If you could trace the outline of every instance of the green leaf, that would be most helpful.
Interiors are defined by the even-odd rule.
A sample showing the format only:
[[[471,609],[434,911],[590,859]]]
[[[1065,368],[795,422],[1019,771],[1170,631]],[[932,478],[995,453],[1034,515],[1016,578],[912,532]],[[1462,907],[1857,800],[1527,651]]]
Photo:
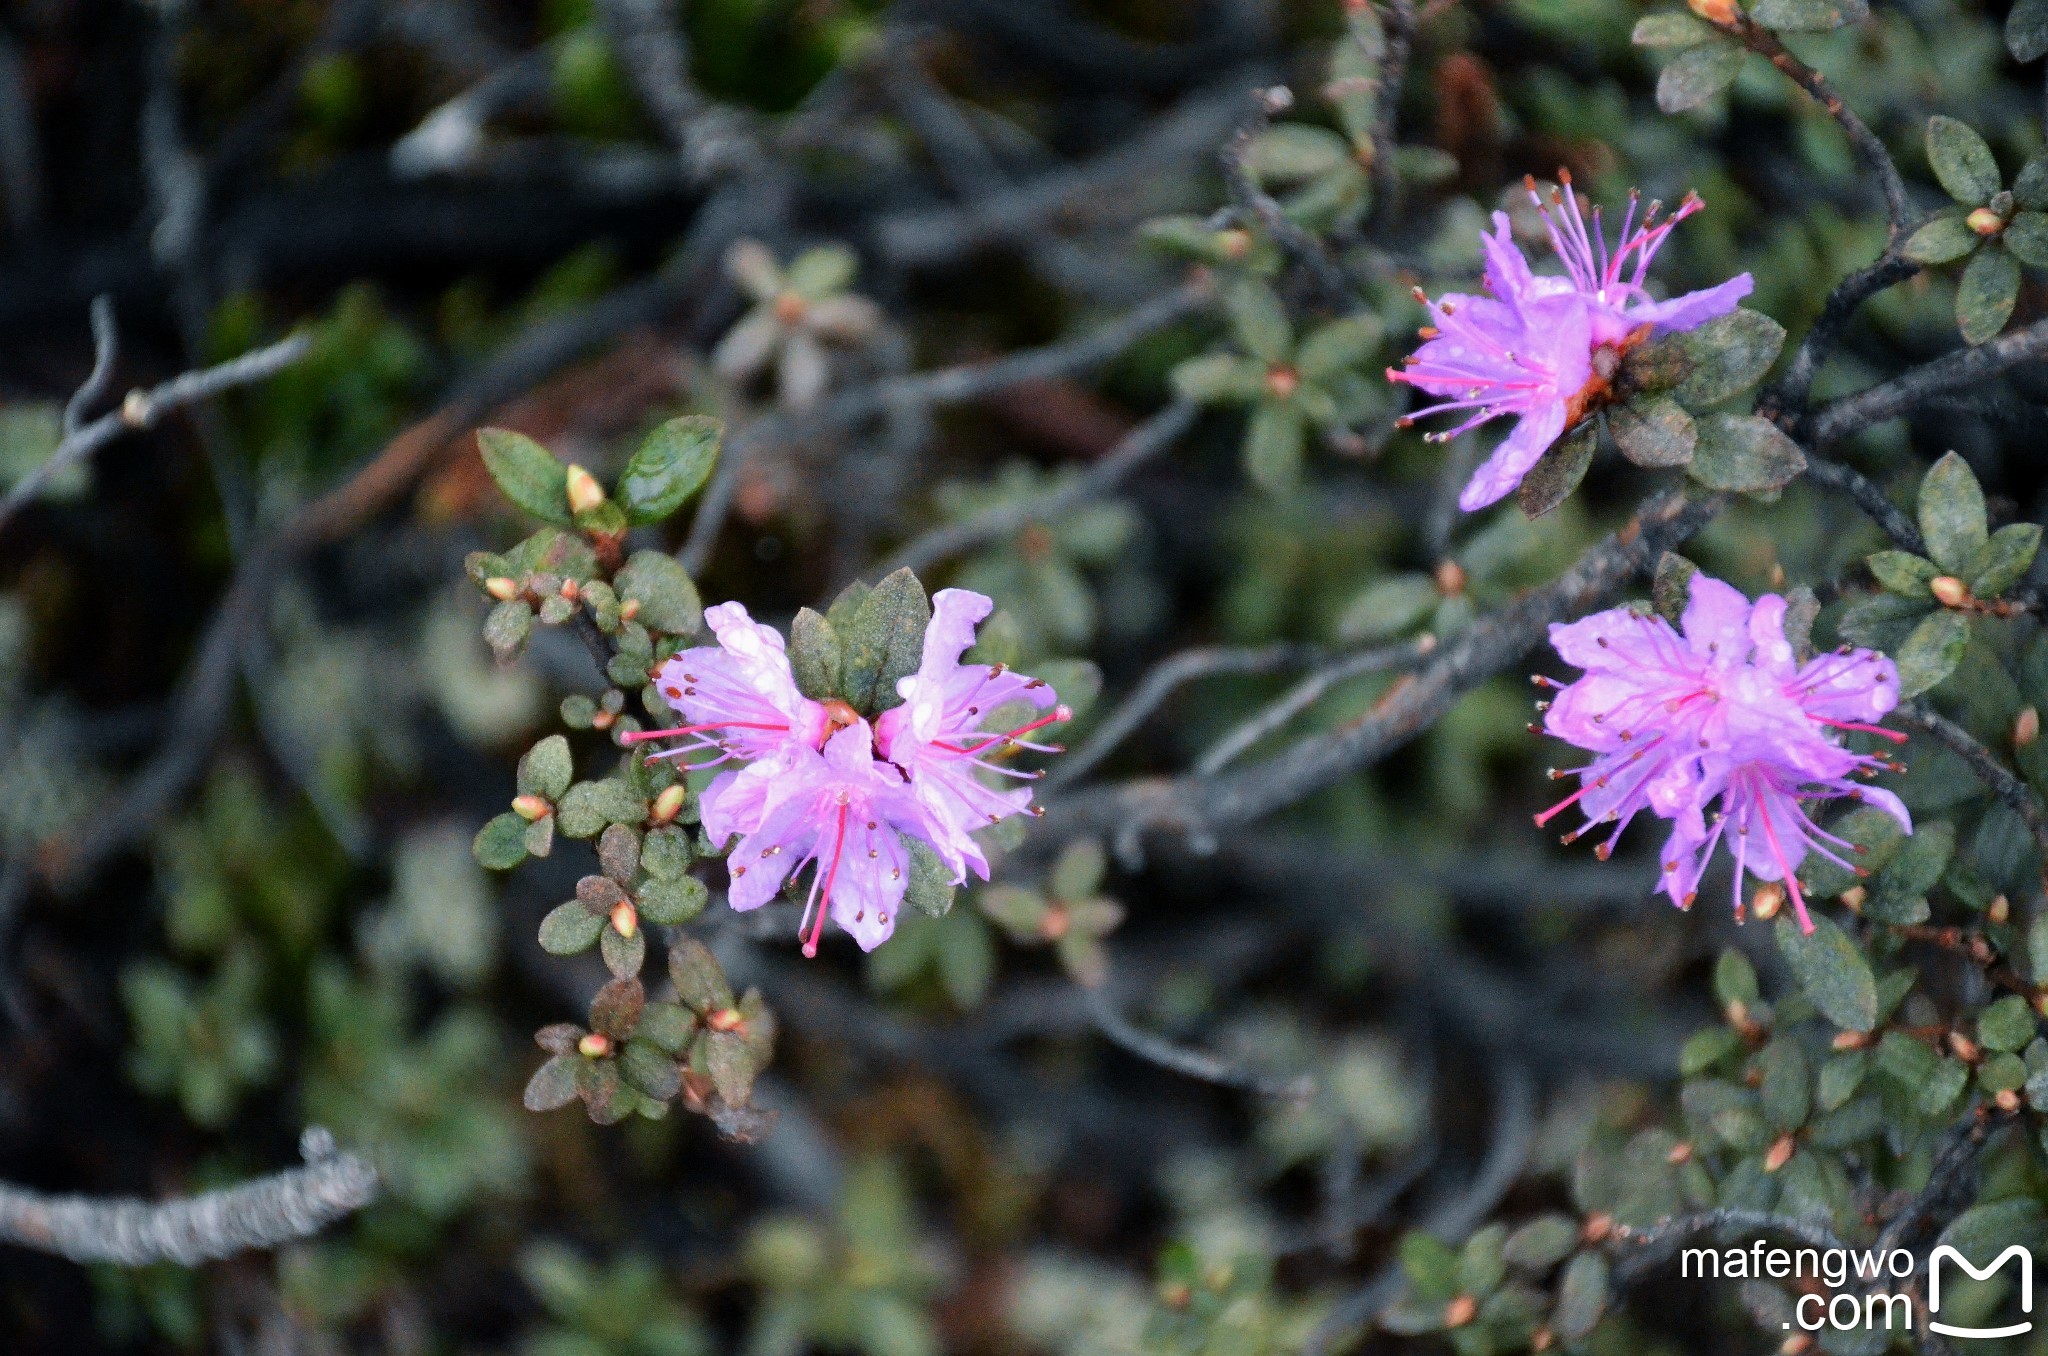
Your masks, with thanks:
[[[1952,1058],[1941,1058],[1937,1062],[1931,1074],[1916,1090],[1917,1105],[1925,1115],[1932,1117],[1944,1114],[1968,1084],[1969,1068],[1960,1061]]]
[[[2001,246],[1992,244],[1978,251],[1966,267],[1957,288],[1955,314],[1963,339],[1972,345],[1981,344],[2003,330],[2014,308],[2021,280],[2019,266],[2011,254]]]
[[[1783,32],[1825,32],[1850,24],[1862,22],[1870,16],[1867,0],[1756,0],[1750,11],[1750,18],[1764,27]]]
[[[1746,493],[1764,493],[1782,488],[1802,473],[1807,463],[1799,446],[1768,420],[1754,415],[1715,414],[1699,420],[1696,453],[1688,469],[1691,477],[1710,489]]]
[[[1078,902],[1094,895],[1101,886],[1107,866],[1107,854],[1100,841],[1093,838],[1082,838],[1069,845],[1054,864],[1049,881],[1052,896],[1067,902]]]
[[[1884,550],[1867,557],[1867,564],[1874,578],[1886,590],[1901,597],[1924,599],[1930,596],[1928,586],[1941,572],[1939,567],[1920,556],[1897,550]]]
[[[1746,955],[1731,947],[1723,950],[1717,962],[1714,984],[1717,997],[1723,1005],[1739,1003],[1746,1007],[1755,1005],[1759,1001],[1760,991],[1756,970]]]
[[[1969,463],[1954,453],[1947,453],[1922,479],[1919,500],[1919,525],[1927,543],[1927,551],[1942,568],[1959,575],[1970,566],[1970,560],[1989,537],[1985,523],[1985,496]]]
[[[1916,262],[1931,265],[1943,264],[1961,258],[1977,248],[1983,239],[1968,225],[1962,212],[1951,210],[1938,215],[1916,230],[1908,239],[1904,247],[1906,257]]]
[[[2007,1199],[1973,1206],[1954,1219],[1940,1234],[1937,1243],[1952,1246],[1976,1264],[1986,1264],[2000,1252],[2014,1244],[2038,1247],[2044,1231],[2044,1214],[2042,1203],[2030,1196],[2018,1196]]]
[[[2048,0],[2017,0],[2007,17],[2005,25],[2005,38],[2008,49],[2017,61],[2030,62],[2048,54]]]
[[[523,600],[513,599],[495,604],[487,615],[483,628],[483,637],[501,663],[515,658],[523,648],[531,633],[535,616],[533,608]]]
[[[694,1013],[707,1015],[733,1006],[733,994],[722,967],[706,946],[694,937],[682,936],[670,946],[669,961],[671,974],[680,1002]]]
[[[1999,529],[1972,554],[1965,577],[1973,596],[1981,599],[1998,597],[2027,574],[2038,552],[2044,530],[2038,523],[2013,523]]]
[[[1422,620],[1443,598],[1442,592],[1431,577],[1418,574],[1404,574],[1377,581],[1369,586],[1342,611],[1335,625],[1335,633],[1340,640],[1347,642],[1374,641],[1401,634]]]
[[[1222,290],[1222,300],[1237,340],[1247,353],[1268,365],[1288,361],[1293,347],[1292,330],[1282,303],[1270,287],[1256,279],[1240,277],[1229,280]]]
[[[1772,318],[1754,310],[1739,308],[1689,331],[1679,339],[1690,366],[1673,393],[1688,405],[1702,407],[1719,403],[1757,384],[1775,361],[1785,341],[1786,331]]]
[[[564,736],[556,733],[535,744],[520,760],[517,773],[517,788],[521,795],[537,795],[552,802],[565,792],[573,778],[573,765],[568,742]]]
[[[566,492],[566,467],[541,445],[525,435],[503,428],[484,428],[477,433],[478,446],[488,472],[509,501],[542,521],[564,528],[573,522]]]
[[[1930,614],[1915,627],[1895,655],[1899,671],[1902,698],[1916,696],[1934,687],[1949,675],[1960,662],[1968,644],[1968,623],[1965,615],[1945,609]]]
[[[521,864],[528,855],[525,843],[527,820],[507,810],[488,821],[476,835],[472,845],[473,856],[480,865],[490,870],[506,870]]]
[[[884,579],[863,598],[843,628],[836,625],[842,640],[842,696],[863,716],[872,717],[901,703],[897,682],[918,670],[924,635],[932,614],[924,586],[909,569],[899,569]]]
[[[582,1062],[578,1057],[557,1055],[549,1058],[533,1074],[525,1088],[522,1101],[528,1111],[543,1112],[559,1109],[575,1099],[577,1088],[577,1069]]]
[[[1688,1038],[1681,1048],[1679,1062],[1680,1072],[1683,1077],[1692,1077],[1712,1069],[1727,1057],[1739,1052],[1743,1046],[1742,1038],[1738,1032],[1727,1026],[1714,1026],[1701,1029]]]
[[[1772,1039],[1757,1056],[1756,1067],[1760,1075],[1759,1098],[1766,1117],[1779,1132],[1791,1132],[1804,1124],[1811,1110],[1811,1072],[1803,1050],[1793,1038],[1782,1036]]]
[[[1586,420],[1550,447],[1524,477],[1516,491],[1518,505],[1526,517],[1533,519],[1547,515],[1566,499],[1584,479],[1598,444],[1598,431],[1595,421]]]
[[[1568,1343],[1577,1343],[1586,1337],[1598,1323],[1608,1305],[1610,1292],[1608,1263],[1601,1254],[1588,1251],[1576,1255],[1565,1270],[1552,1323],[1557,1335]]]
[[[709,892],[704,883],[693,877],[685,875],[671,879],[651,879],[642,883],[636,893],[639,912],[644,922],[657,926],[682,926],[701,914],[708,904]]]
[[[1776,941],[1796,979],[1822,1015],[1844,1029],[1868,1032],[1877,1021],[1878,999],[1875,978],[1857,945],[1830,919],[1824,916],[1812,918],[1814,932],[1804,935],[1788,915],[1781,914],[1776,923]]]
[[[912,838],[908,842],[909,870],[903,903],[935,918],[944,917],[952,907],[955,889],[951,873],[933,850],[921,841]]]
[[[649,434],[628,462],[616,488],[629,522],[636,524],[658,523],[677,511],[706,482],[719,457],[723,430],[722,422],[707,416],[691,415],[668,420]]]
[[[786,276],[786,287],[809,300],[817,300],[844,290],[852,283],[857,273],[858,259],[853,250],[843,244],[833,243],[815,247],[800,254],[789,266]]]
[[[1679,625],[1689,601],[1692,580],[1699,570],[1694,563],[1675,553],[1667,551],[1660,554],[1653,574],[1652,601],[1655,611],[1674,626]]]
[[[1926,131],[1926,147],[1930,165],[1942,186],[1954,200],[1968,207],[1982,206],[2000,189],[2002,181],[1994,156],[1982,136],[1968,125],[1950,117],[1935,115],[1929,119]]]
[[[564,794],[557,808],[558,827],[565,836],[576,839],[594,838],[609,824],[637,824],[646,818],[647,802],[630,784],[618,777],[577,783]]]
[[[637,602],[640,608],[632,620],[647,631],[682,637],[694,636],[702,626],[702,603],[695,584],[676,560],[657,549],[634,552],[613,581],[622,602]]]
[[[626,1042],[619,1059],[620,1073],[625,1082],[643,1094],[658,1101],[668,1101],[677,1095],[681,1086],[681,1072],[673,1057],[648,1041],[633,1039]]]
[[[748,1104],[758,1068],[743,1038],[736,1032],[709,1031],[705,1035],[708,1072],[719,1094],[729,1105],[742,1106]]]
[[[802,694],[814,700],[829,700],[840,696],[842,665],[841,644],[829,621],[821,614],[805,606],[799,609],[790,627],[788,652],[796,685]]]
[[[1632,31],[1631,42],[1637,46],[1656,48],[1686,47],[1709,41],[1718,36],[1715,29],[1689,14],[1681,12],[1651,14],[1638,19]]]
[[[1862,1084],[1870,1063],[1868,1050],[1854,1050],[1831,1056],[1821,1067],[1816,1090],[1816,1103],[1823,1112],[1833,1112],[1848,1102]]]
[[[1252,141],[1245,156],[1245,165],[1260,183],[1294,183],[1323,174],[1347,162],[1351,151],[1344,139],[1328,129],[1301,123],[1287,123],[1272,127]]]
[[[1499,1285],[1505,1275],[1504,1245],[1507,1233],[1506,1225],[1495,1223],[1474,1233],[1460,1251],[1455,1280],[1459,1294],[1481,1297],[1491,1294]]]
[[[2000,238],[2009,252],[2022,263],[2030,267],[2048,268],[2048,215],[2038,210],[2019,211],[2007,225]]]
[[[599,936],[606,928],[606,920],[602,915],[594,914],[579,901],[570,901],[556,907],[547,914],[540,925],[538,937],[541,948],[552,955],[567,956],[581,954],[597,944]]]
[[[1507,1239],[1503,1248],[1503,1256],[1509,1265],[1525,1271],[1540,1272],[1563,1260],[1577,1243],[1578,1227],[1571,1218],[1558,1214],[1543,1215],[1518,1227]]]
[[[1624,457],[1638,466],[1657,468],[1683,466],[1691,460],[1697,440],[1694,419],[1675,401],[1665,396],[1615,406],[1607,412],[1608,427]]]
[[[644,966],[647,945],[645,932],[637,929],[629,939],[607,925],[600,933],[599,948],[601,957],[608,970],[617,978],[622,980],[635,978]]]
[[[1403,1235],[1396,1248],[1399,1264],[1411,1287],[1425,1299],[1446,1301],[1457,1296],[1457,1254],[1441,1240],[1422,1232],[1410,1232]]]
[[[2048,152],[2037,152],[2022,168],[2013,185],[2012,191],[2018,207],[2034,210],[2048,210]],[[2043,5],[2048,5],[2048,0],[2039,0]]]
[[[2022,1049],[2035,1037],[2037,1026],[2034,1012],[2025,999],[2017,995],[2007,995],[1994,1002],[1981,1013],[1978,1020],[1978,1030],[1981,1043],[1989,1049],[2008,1052]]]
[[[1377,349],[1383,334],[1383,324],[1375,314],[1363,313],[1328,322],[1309,332],[1297,350],[1294,365],[1300,376],[1311,382],[1324,382],[1346,371],[1360,367]]]
[[[1843,639],[1855,644],[1894,653],[1914,628],[1936,605],[1932,598],[1910,599],[1888,593],[1880,593],[1857,601],[1849,606],[1837,626]]]
[[[1299,482],[1306,434],[1306,415],[1294,401],[1262,400],[1255,406],[1248,422],[1242,455],[1247,476],[1254,484],[1270,493],[1280,493],[1291,489]]]
[[[1265,391],[1266,370],[1263,364],[1233,353],[1216,353],[1189,359],[1175,366],[1169,377],[1176,394],[1184,399],[1203,405],[1252,403]]]
[[[662,881],[673,881],[681,878],[692,863],[694,855],[687,833],[674,825],[664,825],[648,832],[642,841],[640,863],[642,870],[651,878]]]
[[[1732,83],[1740,71],[1745,53],[1743,48],[1717,35],[1713,40],[1685,48],[1659,75],[1656,93],[1658,107],[1667,114],[1677,113],[1705,103]]]

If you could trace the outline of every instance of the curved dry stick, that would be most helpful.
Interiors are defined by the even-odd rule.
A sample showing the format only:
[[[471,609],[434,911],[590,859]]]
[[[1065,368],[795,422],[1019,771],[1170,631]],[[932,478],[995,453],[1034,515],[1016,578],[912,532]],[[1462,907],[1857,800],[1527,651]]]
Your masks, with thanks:
[[[1811,446],[1823,448],[1869,427],[1906,413],[1925,399],[1945,391],[1982,382],[2022,364],[2048,356],[2048,319],[2001,335],[1982,344],[1956,351],[1911,369],[1897,377],[1819,408],[1809,422]]]
[[[310,1128],[301,1139],[306,1165],[228,1189],[165,1202],[47,1195],[0,1183],[0,1240],[85,1263],[108,1263],[135,1268],[167,1260],[187,1266],[306,1238],[369,1204],[377,1195],[380,1180],[374,1166],[357,1155],[339,1152],[325,1129]]]
[[[1105,986],[1077,985],[1096,1028],[1102,1035],[1123,1050],[1150,1063],[1195,1080],[1246,1091],[1273,1099],[1301,1102],[1315,1095],[1315,1080],[1306,1074],[1290,1078],[1271,1078],[1239,1067],[1212,1055],[1183,1047],[1131,1023],[1109,998]]]
[[[1964,760],[1973,774],[2027,825],[2048,870],[2048,813],[2031,788],[1971,735],[1968,731],[1920,702],[1904,702],[1892,714],[1903,723],[1923,731]]]

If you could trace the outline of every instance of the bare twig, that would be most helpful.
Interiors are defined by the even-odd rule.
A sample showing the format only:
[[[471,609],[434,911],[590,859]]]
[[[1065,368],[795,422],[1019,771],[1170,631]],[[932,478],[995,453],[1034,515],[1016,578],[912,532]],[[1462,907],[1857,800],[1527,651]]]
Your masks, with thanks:
[[[0,498],[0,525],[4,525],[20,508],[35,498],[54,475],[88,457],[125,432],[149,429],[165,414],[206,399],[234,387],[263,380],[303,358],[311,345],[305,336],[299,334],[206,370],[183,374],[146,391],[132,391],[119,408],[68,433],[50,457]],[[94,376],[88,378],[87,389],[100,377],[97,361]]]
[[[1331,688],[1351,678],[1416,665],[1434,651],[1438,643],[1435,635],[1425,634],[1411,640],[1343,656],[1303,678],[1296,686],[1243,722],[1205,751],[1194,767],[1198,775],[1211,775],[1220,771],[1246,751],[1321,699]]]
[[[1078,476],[1055,489],[1031,497],[996,506],[968,521],[944,525],[925,533],[874,568],[877,575],[898,568],[918,570],[1032,524],[1049,521],[1113,489],[1128,473],[1167,449],[1191,427],[1198,414],[1197,406],[1176,400],[1133,429],[1111,451]]]
[[[61,425],[63,436],[68,437],[79,433],[88,410],[101,399],[110,383],[118,354],[118,332],[111,298],[103,295],[94,299],[89,308],[89,321],[94,344],[94,361],[88,376],[66,404]]]
[[[1313,1096],[1317,1085],[1307,1074],[1285,1079],[1268,1077],[1229,1063],[1213,1055],[1183,1047],[1134,1025],[1120,1012],[1104,986],[1077,986],[1099,1032],[1120,1048],[1148,1062],[1190,1078],[1275,1099],[1301,1101]]]
[[[1681,1244],[1703,1233],[1733,1229],[1779,1233],[1822,1250],[1839,1250],[1848,1247],[1830,1228],[1810,1218],[1784,1215],[1773,1212],[1735,1208],[1720,1208],[1663,1220],[1650,1227],[1638,1229],[1617,1225],[1612,1236],[1618,1250],[1625,1249],[1615,1273],[1616,1283],[1624,1287],[1638,1281],[1668,1260]]]
[[[2048,319],[1915,367],[1894,379],[1831,402],[1814,413],[1809,426],[1811,445],[1823,448],[1864,429],[1906,413],[1921,401],[1939,393],[1987,380],[2017,366],[2048,356]]]
[[[1162,661],[1149,670],[1122,703],[1101,719],[1087,740],[1060,759],[1040,785],[1045,792],[1079,779],[1109,755],[1181,686],[1196,679],[1219,674],[1261,674],[1315,659],[1321,652],[1313,648],[1289,643],[1256,648],[1208,647],[1185,650]]]
[[[1293,95],[1284,87],[1253,91],[1254,111],[1218,154],[1227,185],[1243,216],[1260,226],[1290,255],[1303,265],[1328,303],[1346,308],[1359,302],[1358,290],[1317,238],[1287,217],[1279,202],[1263,189],[1252,174],[1248,157],[1255,142],[1269,128],[1271,116],[1292,106]]]
[[[232,1188],[168,1202],[48,1196],[0,1183],[0,1240],[86,1263],[108,1263],[134,1268],[168,1260],[186,1266],[306,1238],[370,1203],[378,1192],[378,1174],[366,1159],[338,1151],[326,1130],[313,1128],[301,1138],[307,1165]]]
[[[1974,775],[2026,824],[2043,858],[2044,867],[2048,867],[2048,813],[2030,787],[1963,728],[1922,703],[1909,701],[1899,705],[1893,713],[1899,720],[1926,733],[1964,760]]]
[[[1078,372],[1109,360],[1140,340],[1197,312],[1208,302],[1206,290],[1191,286],[1171,291],[1137,307],[1099,331],[1061,343],[1015,353],[991,362],[964,364],[935,371],[881,379],[841,393],[802,415],[774,414],[745,427],[729,439],[720,466],[700,500],[690,533],[677,558],[692,575],[703,570],[753,452],[763,446],[820,429],[854,427],[904,402],[939,407],[968,402],[1010,386]]]
[[[1914,520],[1888,497],[1881,487],[1848,465],[1808,452],[1806,476],[1815,483],[1847,493],[1864,512],[1903,550],[1924,556],[1927,548]]]
[[[1418,672],[1395,685],[1371,710],[1314,740],[1302,741],[1251,767],[1216,777],[1193,775],[1078,792],[1052,804],[1034,840],[1053,843],[1083,832],[1116,831],[1120,857],[1136,858],[1142,833],[1151,828],[1175,827],[1199,847],[1213,844],[1215,830],[1256,820],[1385,757],[1438,719],[1463,693],[1515,663],[1541,641],[1550,623],[1609,600],[1663,551],[1686,539],[1716,513],[1724,501],[1719,495],[1693,502],[1676,492],[1654,496],[1622,530],[1591,549],[1557,581],[1484,618],[1444,645]]]

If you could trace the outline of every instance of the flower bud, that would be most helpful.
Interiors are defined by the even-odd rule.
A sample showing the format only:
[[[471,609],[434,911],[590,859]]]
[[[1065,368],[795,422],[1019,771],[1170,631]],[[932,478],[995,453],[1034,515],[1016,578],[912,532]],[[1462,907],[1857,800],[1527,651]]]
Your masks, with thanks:
[[[1253,244],[1253,238],[1249,232],[1239,228],[1231,228],[1218,233],[1216,243],[1221,254],[1228,259],[1239,260],[1247,256]]]
[[[743,1016],[737,1009],[730,1007],[714,1010],[705,1018],[706,1024],[713,1032],[730,1032],[736,1030],[743,1025]]]
[[[1475,1297],[1469,1294],[1461,1294],[1447,1303],[1444,1313],[1444,1326],[1448,1329],[1455,1329],[1470,1323],[1477,1315],[1478,1303]]]
[[[553,808],[550,802],[542,796],[531,794],[524,794],[517,797],[512,801],[511,808],[518,815],[529,822],[534,822],[551,813]]]
[[[565,473],[565,493],[573,513],[582,514],[598,507],[604,503],[606,497],[603,488],[593,475],[580,465],[570,464]]]
[[[1667,1153],[1667,1162],[1675,1166],[1684,1164],[1692,1159],[1694,1152],[1693,1145],[1682,1141],[1673,1146]]]
[[[583,1036],[579,1041],[577,1047],[578,1051],[587,1058],[602,1058],[612,1052],[612,1040],[602,1033],[592,1032]]]
[[[2002,893],[1994,897],[1987,909],[1987,919],[1994,924],[2003,924],[2009,921],[2011,913],[2010,899]]]
[[[1040,934],[1048,941],[1057,941],[1069,931],[1071,926],[1071,915],[1065,905],[1055,902],[1048,907],[1040,923]]]
[[[1966,218],[1966,223],[1972,231],[1983,237],[1991,237],[1997,235],[2004,229],[2006,222],[2000,214],[1988,207],[1979,207],[1970,212]]]
[[[1751,897],[1751,910],[1755,918],[1761,921],[1769,921],[1777,915],[1785,903],[1786,893],[1782,883],[1769,882],[1759,886]]]
[[[793,327],[801,323],[808,311],[808,304],[804,298],[793,291],[786,290],[777,295],[772,304],[774,316],[784,327]]]
[[[1611,1214],[1604,1212],[1594,1212],[1586,1217],[1581,1226],[1581,1236],[1586,1243],[1598,1243],[1604,1240],[1614,1232],[1615,1222]]]
[[[1530,1338],[1530,1345],[1532,1352],[1541,1353],[1549,1349],[1554,1343],[1554,1335],[1548,1327],[1539,1327]]]
[[[1463,593],[1467,585],[1467,576],[1465,570],[1455,560],[1445,559],[1435,567],[1434,578],[1439,591],[1447,597],[1456,597]]]
[[[574,602],[581,596],[580,586],[574,578],[565,578],[560,586],[559,594],[562,598]]]
[[[1699,17],[1719,26],[1730,26],[1737,22],[1741,12],[1734,0],[1688,0],[1689,8]]]
[[[1299,389],[1300,377],[1294,368],[1281,364],[1276,364],[1268,369],[1265,383],[1268,391],[1274,398],[1284,400],[1289,398]]]
[[[1863,1048],[1870,1042],[1867,1033],[1850,1030],[1844,1030],[1836,1034],[1831,1041],[1831,1048],[1839,1052],[1845,1052]]]
[[[601,709],[592,715],[591,720],[592,728],[601,732],[608,730],[615,724],[618,718],[618,713],[607,710]]]
[[[483,587],[488,595],[498,601],[510,601],[519,595],[520,591],[519,583],[511,578],[502,576],[495,576],[485,580]]]
[[[638,918],[637,911],[630,900],[622,900],[611,909],[609,916],[610,925],[622,938],[631,939],[638,931]]]
[[[1783,1340],[1779,1349],[1780,1356],[1803,1356],[1815,1346],[1814,1338],[1809,1334],[1803,1333],[1796,1333]]]
[[[1774,1173],[1784,1167],[1796,1151],[1796,1143],[1790,1133],[1782,1136],[1772,1144],[1763,1161],[1764,1170],[1768,1173]]]
[[[122,422],[131,428],[139,429],[148,427],[154,416],[154,408],[147,393],[139,389],[129,391],[124,399],[120,410]]]
[[[636,598],[623,600],[619,608],[619,615],[622,621],[632,621],[638,616],[641,610],[641,601]]]
[[[2014,724],[2012,739],[2016,748],[2027,748],[2039,739],[2041,720],[2039,710],[2031,705],[2020,710]]]
[[[1956,1058],[1966,1063],[1974,1063],[1979,1059],[1980,1049],[1976,1043],[1958,1031],[1951,1031],[1946,1039],[1949,1048]]]
[[[2033,1006],[2038,1015],[2044,1018],[2048,1018],[2048,989],[2037,994],[2033,1002]]]
[[[1856,885],[1845,891],[1838,897],[1841,903],[1853,913],[1859,914],[1868,897],[1867,889],[1861,885]]]
[[[1970,591],[1964,582],[1954,576],[1942,575],[1930,581],[1929,588],[1933,596],[1946,607],[1955,608],[1970,600]]]
[[[662,790],[656,797],[652,805],[649,818],[654,824],[666,824],[672,822],[678,815],[686,800],[687,788],[680,782]]]
[[[2000,1110],[2009,1114],[2019,1111],[2020,1099],[2018,1094],[2015,1090],[2008,1088],[1999,1090],[1995,1095],[1993,1100]]]

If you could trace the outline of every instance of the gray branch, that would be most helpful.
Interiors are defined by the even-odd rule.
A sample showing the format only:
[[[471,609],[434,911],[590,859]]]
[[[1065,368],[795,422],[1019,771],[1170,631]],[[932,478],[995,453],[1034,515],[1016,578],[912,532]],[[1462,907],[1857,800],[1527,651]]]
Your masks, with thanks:
[[[46,1195],[0,1183],[0,1240],[84,1263],[108,1263],[135,1268],[167,1260],[188,1266],[306,1238],[369,1204],[378,1193],[378,1172],[363,1157],[338,1151],[326,1130],[312,1127],[300,1142],[308,1164],[232,1188],[167,1202]]]

